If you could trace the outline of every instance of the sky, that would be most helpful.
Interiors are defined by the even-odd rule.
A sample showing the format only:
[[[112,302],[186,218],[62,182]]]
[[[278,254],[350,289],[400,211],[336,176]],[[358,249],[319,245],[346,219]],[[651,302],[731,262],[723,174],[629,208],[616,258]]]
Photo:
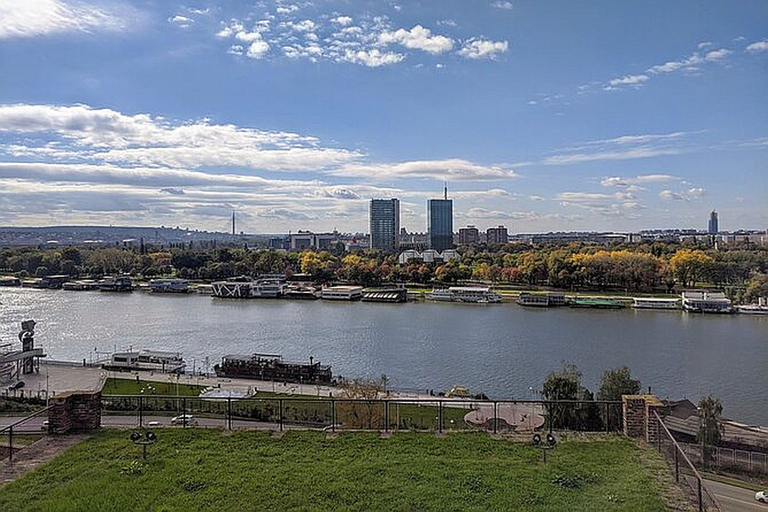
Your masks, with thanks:
[[[227,231],[232,211],[237,211],[239,232],[276,233],[300,230],[366,232],[370,198],[400,198],[402,226],[412,232],[426,231],[426,199],[442,197],[444,182],[454,203],[454,227],[506,225],[511,233],[588,230],[619,231],[671,228],[706,229],[710,210],[717,209],[723,230],[768,228],[768,2],[756,0],[696,1],[533,0],[329,1],[243,1],[0,0],[0,226],[101,225],[164,226]]]

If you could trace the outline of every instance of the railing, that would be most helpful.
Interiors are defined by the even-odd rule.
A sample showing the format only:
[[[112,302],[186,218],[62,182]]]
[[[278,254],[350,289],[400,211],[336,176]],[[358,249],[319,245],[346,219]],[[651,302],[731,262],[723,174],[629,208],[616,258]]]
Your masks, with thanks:
[[[8,457],[11,462],[13,461],[14,449],[14,436],[25,435],[39,436],[48,433],[48,426],[44,422],[50,407],[45,407],[4,427],[0,428],[0,437],[4,441],[2,445],[3,451],[7,451]]]
[[[493,401],[437,398],[433,399],[378,399],[374,400],[318,397],[263,397],[241,398],[213,397],[209,398],[147,395],[102,395],[102,424],[120,426],[167,425],[170,418],[175,418],[174,425],[188,426],[186,415],[193,414],[196,425],[229,429],[259,427],[280,429],[293,428],[308,428],[323,429],[334,432],[338,430],[429,430],[439,432],[450,430],[476,430],[497,433],[530,433],[538,431],[618,432],[622,427],[622,402],[604,401]]]
[[[680,443],[681,447],[686,454],[694,463],[698,463],[712,465],[720,468],[738,471],[758,475],[764,474],[768,476],[768,453],[738,449],[714,446],[708,446],[707,450],[709,454],[708,460],[705,461],[702,455],[702,448],[700,444]]]
[[[653,414],[658,426],[657,450],[666,456],[668,460],[673,461],[676,482],[680,483],[681,477],[691,490],[695,497],[699,512],[722,509],[716,497],[711,491],[703,480],[701,476],[680,445],[674,438],[655,410]]]

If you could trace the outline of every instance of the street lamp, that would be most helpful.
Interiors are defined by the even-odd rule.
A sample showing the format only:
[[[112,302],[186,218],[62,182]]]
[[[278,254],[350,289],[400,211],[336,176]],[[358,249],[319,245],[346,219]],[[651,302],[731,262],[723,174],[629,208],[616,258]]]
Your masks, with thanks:
[[[157,441],[157,436],[151,431],[147,431],[144,433],[137,431],[133,431],[130,436],[130,440],[136,445],[142,446],[142,458],[146,461],[146,449],[148,445],[155,444]]]

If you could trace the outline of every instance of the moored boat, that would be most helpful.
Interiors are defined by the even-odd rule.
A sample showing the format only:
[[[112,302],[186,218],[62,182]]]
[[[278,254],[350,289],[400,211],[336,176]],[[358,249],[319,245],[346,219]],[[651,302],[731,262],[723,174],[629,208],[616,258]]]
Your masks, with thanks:
[[[162,279],[153,279],[149,281],[148,286],[153,293],[189,293],[189,284],[186,279],[172,278],[164,278]]]
[[[573,299],[568,302],[569,307],[576,308],[610,309],[620,309],[626,307],[623,303],[615,300],[607,299]]]
[[[133,279],[129,276],[106,276],[98,281],[99,290],[103,291],[128,292],[133,290]]]
[[[715,313],[726,314],[733,313],[733,309],[732,302],[727,298],[723,292],[695,291],[683,291],[682,298],[683,309],[690,312],[705,313]]]
[[[184,373],[186,367],[186,363],[179,352],[158,351],[148,350],[142,350],[138,351],[118,352],[112,355],[109,363],[102,365],[107,370],[129,371],[137,370],[158,371],[165,373]]]
[[[668,310],[677,310],[681,308],[679,299],[655,298],[633,298],[633,302],[632,307],[636,309],[645,309]]]
[[[450,287],[446,289],[434,289],[430,292],[426,292],[425,296],[428,300],[453,302],[472,303],[497,303],[502,302],[502,297],[494,292],[488,287],[464,287],[459,286],[455,287]]]

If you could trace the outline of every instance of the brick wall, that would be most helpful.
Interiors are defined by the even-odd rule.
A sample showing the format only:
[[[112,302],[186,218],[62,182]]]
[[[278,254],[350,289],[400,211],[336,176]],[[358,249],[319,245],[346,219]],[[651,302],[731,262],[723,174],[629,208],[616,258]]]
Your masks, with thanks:
[[[662,418],[668,412],[668,408],[654,395],[622,395],[623,409],[623,426],[624,434],[630,437],[639,438],[643,438],[650,443],[654,443],[658,441],[661,427],[655,419],[653,412],[657,412]]]
[[[50,400],[49,404],[51,408],[48,413],[49,427],[49,432],[60,434],[93,430],[100,427],[101,413],[101,391],[85,392],[78,392],[74,391],[60,394]]]

